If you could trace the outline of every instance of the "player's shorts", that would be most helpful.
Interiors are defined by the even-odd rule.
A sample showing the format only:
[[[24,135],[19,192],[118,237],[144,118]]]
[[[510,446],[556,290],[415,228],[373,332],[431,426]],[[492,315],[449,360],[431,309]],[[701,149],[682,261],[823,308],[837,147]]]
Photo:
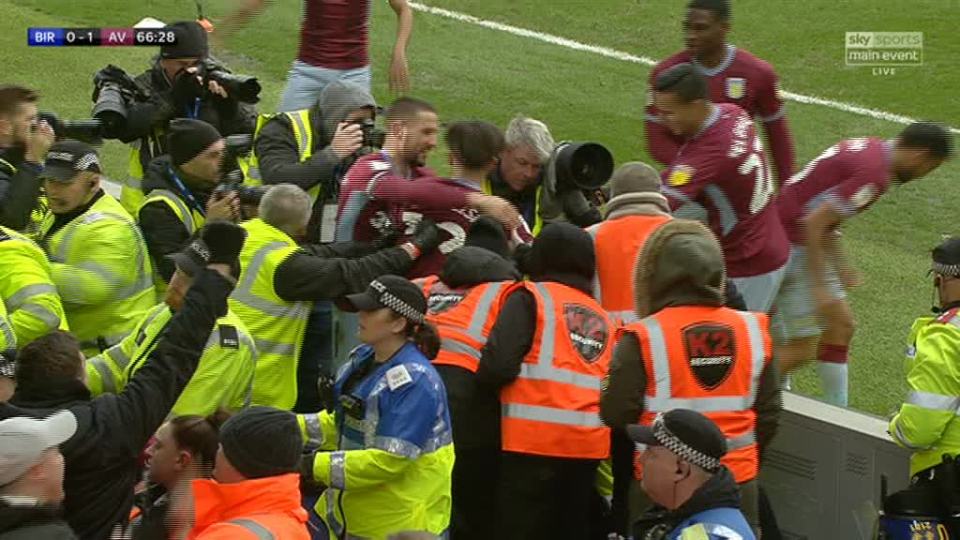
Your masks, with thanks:
[[[775,311],[771,321],[771,332],[774,339],[779,342],[818,336],[822,333],[822,328],[816,312],[816,302],[814,298],[807,265],[807,253],[805,247],[792,245],[783,282],[777,295],[774,307]],[[826,275],[826,285],[833,298],[841,300],[847,297],[835,268],[828,264]]]
[[[767,273],[755,276],[730,278],[743,298],[748,310],[756,312],[769,313],[773,306],[787,269],[787,265]]]

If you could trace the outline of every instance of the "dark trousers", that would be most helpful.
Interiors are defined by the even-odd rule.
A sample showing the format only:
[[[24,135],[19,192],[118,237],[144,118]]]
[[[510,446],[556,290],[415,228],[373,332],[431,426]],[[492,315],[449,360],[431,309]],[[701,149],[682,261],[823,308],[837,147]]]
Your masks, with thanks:
[[[333,377],[333,337],[332,302],[315,302],[309,316],[297,368],[297,399],[293,412],[302,413],[310,413],[320,411],[327,405],[320,393],[318,383],[320,377]]]
[[[456,458],[452,475],[452,511],[450,527],[450,540],[486,540],[495,538],[495,527],[496,503],[501,451],[496,448],[455,448]]]
[[[501,463],[497,494],[497,530],[493,538],[500,540],[588,540],[590,533],[590,508],[594,502],[596,472],[599,461],[547,457],[505,452],[501,455]]]

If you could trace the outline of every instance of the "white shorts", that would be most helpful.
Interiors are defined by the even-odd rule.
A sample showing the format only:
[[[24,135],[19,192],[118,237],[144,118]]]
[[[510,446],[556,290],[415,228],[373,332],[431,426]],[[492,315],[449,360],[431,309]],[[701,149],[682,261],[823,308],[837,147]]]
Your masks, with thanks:
[[[822,332],[822,327],[816,312],[816,305],[807,266],[806,247],[792,245],[785,276],[775,302],[775,311],[771,324],[771,332],[776,342],[819,336]],[[833,265],[828,264],[825,278],[829,293],[838,300],[846,298],[845,290]]]
[[[754,276],[734,278],[729,278],[743,298],[749,311],[769,313],[773,306],[785,274],[787,265],[767,273]]]

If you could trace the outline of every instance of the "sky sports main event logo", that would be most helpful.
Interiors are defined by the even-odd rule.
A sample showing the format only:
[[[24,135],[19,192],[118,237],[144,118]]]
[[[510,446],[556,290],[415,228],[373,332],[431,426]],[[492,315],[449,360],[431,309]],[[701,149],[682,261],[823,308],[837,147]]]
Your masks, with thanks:
[[[895,67],[912,66],[919,66],[923,64],[923,32],[847,32],[845,36],[845,60],[847,66],[872,66],[875,75],[895,73]]]

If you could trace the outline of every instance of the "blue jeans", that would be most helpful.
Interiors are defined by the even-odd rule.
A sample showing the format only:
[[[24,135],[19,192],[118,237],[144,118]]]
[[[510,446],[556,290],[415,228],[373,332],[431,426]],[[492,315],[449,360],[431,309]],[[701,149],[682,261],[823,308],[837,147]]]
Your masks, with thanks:
[[[282,96],[279,108],[279,112],[287,112],[311,108],[316,103],[326,85],[337,80],[344,80],[353,82],[365,87],[369,92],[371,84],[371,71],[369,65],[359,68],[344,70],[333,69],[315,66],[306,63],[299,60],[295,60],[288,74],[287,84]]]

